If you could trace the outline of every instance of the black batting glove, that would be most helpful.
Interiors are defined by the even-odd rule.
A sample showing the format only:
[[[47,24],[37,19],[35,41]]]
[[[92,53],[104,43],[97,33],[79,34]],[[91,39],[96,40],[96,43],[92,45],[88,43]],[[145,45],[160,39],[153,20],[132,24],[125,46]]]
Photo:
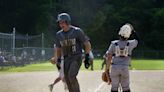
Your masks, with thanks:
[[[84,63],[86,69],[88,69],[90,67],[89,58],[89,54],[85,54],[85,58]]]
[[[56,66],[59,71],[61,68],[60,64],[61,66],[61,58],[58,58],[57,61]]]

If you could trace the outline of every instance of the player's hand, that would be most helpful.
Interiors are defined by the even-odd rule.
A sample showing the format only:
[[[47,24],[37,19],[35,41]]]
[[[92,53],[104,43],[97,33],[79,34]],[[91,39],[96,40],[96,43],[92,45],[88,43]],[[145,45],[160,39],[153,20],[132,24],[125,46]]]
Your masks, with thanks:
[[[56,64],[56,58],[54,57],[53,56],[50,60],[51,64]]]
[[[84,64],[86,69],[88,69],[90,65],[89,60],[89,54],[87,54],[85,55]]]

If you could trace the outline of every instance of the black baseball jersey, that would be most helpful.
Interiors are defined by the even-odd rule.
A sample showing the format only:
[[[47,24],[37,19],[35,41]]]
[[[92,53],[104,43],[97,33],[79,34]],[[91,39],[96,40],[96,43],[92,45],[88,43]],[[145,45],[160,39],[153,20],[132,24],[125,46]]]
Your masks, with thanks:
[[[60,31],[56,33],[56,47],[62,48],[62,52],[64,56],[69,55],[78,54],[82,54],[82,50],[83,44],[87,41],[89,40],[87,38],[83,31],[82,29],[81,31],[81,29],[77,27],[71,26],[70,30],[66,32],[65,32],[62,30],[60,30]]]

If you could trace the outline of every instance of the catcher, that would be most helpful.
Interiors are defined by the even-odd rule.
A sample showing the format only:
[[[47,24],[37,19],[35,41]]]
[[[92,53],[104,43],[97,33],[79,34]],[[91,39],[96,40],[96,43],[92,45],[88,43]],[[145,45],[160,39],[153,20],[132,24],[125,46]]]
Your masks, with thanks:
[[[130,82],[129,77],[129,67],[131,60],[132,53],[133,49],[137,46],[138,42],[138,38],[136,33],[133,28],[131,24],[128,23],[124,25],[120,28],[119,34],[118,32],[119,38],[119,40],[112,41],[107,52],[108,60],[107,59],[106,71],[103,73],[106,78],[106,80],[109,84],[110,82],[110,78],[111,76],[111,92],[118,92],[119,88],[122,89],[122,92],[131,92],[130,89],[130,85],[129,87]],[[128,39],[132,33],[133,36],[135,38],[132,40],[128,40]],[[110,71],[110,77],[109,75],[109,69],[111,69]]]

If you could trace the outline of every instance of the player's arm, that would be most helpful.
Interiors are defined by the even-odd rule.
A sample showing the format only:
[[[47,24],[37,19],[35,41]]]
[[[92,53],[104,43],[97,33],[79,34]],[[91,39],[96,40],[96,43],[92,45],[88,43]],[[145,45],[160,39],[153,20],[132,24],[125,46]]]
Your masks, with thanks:
[[[62,54],[61,50],[62,51],[60,47],[57,47],[56,50],[56,57],[57,55],[56,65],[59,71],[61,69],[61,65],[60,67],[61,63],[61,58]]]
[[[107,54],[106,66],[105,71],[109,71],[110,69],[110,67],[112,63],[112,54],[108,53]]]
[[[132,35],[131,35],[134,40],[130,42],[132,43],[130,44],[132,48],[135,48],[137,45],[142,43],[139,36],[137,32],[133,29],[132,31]]]
[[[56,62],[58,66],[61,62],[62,51],[60,41],[58,36],[59,36],[57,32],[55,41],[56,45],[56,54],[55,52],[56,56],[55,54],[56,58]]]
[[[84,45],[85,55],[84,64],[86,69],[88,69],[90,65],[89,60],[89,54],[91,50],[91,44],[88,37],[86,36],[82,30],[79,30],[78,33],[79,36],[78,36],[80,40]]]
[[[89,41],[88,37],[84,34],[83,30],[79,29],[77,29],[79,30],[75,32],[77,32],[77,36],[80,42],[84,45],[85,55],[84,64],[86,69],[88,69],[90,65],[89,60],[89,54],[91,50],[91,43]]]
[[[51,62],[52,64],[56,64],[58,59],[60,59],[61,55],[61,48],[55,48],[53,57],[51,58]]]
[[[61,49],[62,48],[58,47],[56,49],[56,55],[57,59],[60,59],[61,57]]]
[[[51,61],[52,64],[55,64],[57,59],[57,51],[55,46],[54,50],[54,54],[50,61]]]
[[[89,41],[85,41],[87,42],[84,42],[85,52],[85,54],[89,54],[91,50],[91,43]]]
[[[114,46],[112,42],[108,49],[106,53],[107,55],[106,65],[105,69],[105,73],[108,80],[109,81],[107,81],[109,85],[111,82],[110,74],[109,71],[112,63],[112,59],[114,51]]]
[[[138,40],[136,41],[140,41],[139,35],[138,34],[135,30],[133,26],[130,24],[130,26],[132,29],[132,35],[133,39]]]
[[[85,35],[82,29],[78,29],[78,31],[76,31],[77,33],[78,38],[80,41],[84,46],[85,54],[89,54],[91,50],[91,44],[88,37]]]
[[[111,43],[106,53],[107,58],[106,61],[106,66],[105,71],[109,71],[110,69],[110,67],[112,63],[112,59],[114,51],[114,47],[113,43]]]
[[[57,58],[57,52],[56,48],[55,48],[53,57],[56,58]]]
[[[134,29],[132,32],[132,34],[133,38],[137,40],[138,42],[140,40],[138,34]]]
[[[111,84],[110,72],[109,74],[109,72],[112,60],[112,54],[109,54],[108,52],[107,57],[106,64],[105,71],[104,73],[103,71],[102,78],[103,81],[109,83],[107,84]]]
[[[91,50],[91,45],[89,41],[85,41],[87,42],[84,42],[85,56],[84,63],[86,69],[88,69],[90,67],[89,58],[89,54]]]

